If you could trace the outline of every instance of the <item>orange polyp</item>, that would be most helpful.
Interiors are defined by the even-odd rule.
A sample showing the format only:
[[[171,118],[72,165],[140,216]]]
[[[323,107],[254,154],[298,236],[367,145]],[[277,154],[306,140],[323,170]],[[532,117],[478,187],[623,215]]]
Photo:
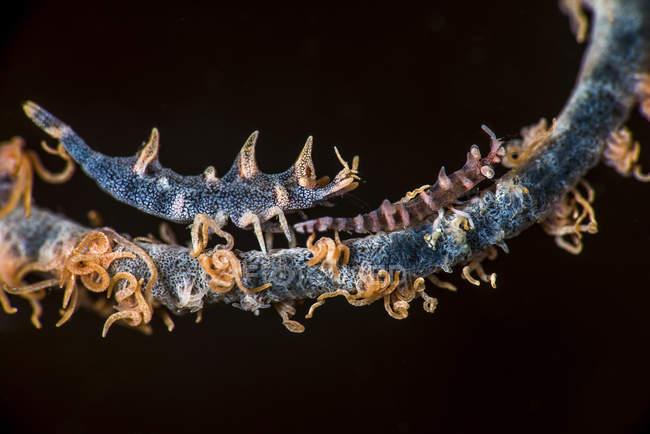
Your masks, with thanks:
[[[19,310],[11,305],[9,298],[6,293],[6,285],[2,283],[0,283],[0,303],[5,313],[9,314],[13,314],[17,312]]]
[[[513,140],[507,143],[505,156],[503,156],[502,165],[509,168],[518,167],[530,159],[535,152],[544,144],[554,131],[556,124],[556,118],[553,119],[550,128],[545,118],[541,118],[537,123],[526,127],[522,128],[520,134],[522,139]]]
[[[408,282],[400,282],[400,271],[395,271],[393,278],[387,270],[380,270],[375,274],[368,270],[359,270],[356,293],[341,289],[320,295],[310,308],[305,318],[312,318],[315,310],[324,304],[327,299],[338,296],[344,296],[349,304],[357,307],[370,305],[376,301],[383,298],[385,309],[391,318],[402,319],[407,318],[411,300],[419,296],[424,299],[423,307],[428,312],[434,312],[438,300],[424,293],[425,287],[424,278],[417,278],[410,287]]]
[[[216,292],[221,294],[229,292],[235,285],[244,293],[251,295],[266,289],[273,285],[269,283],[250,289],[244,286],[242,280],[242,270],[241,263],[232,251],[217,249],[212,255],[202,254],[198,257],[198,261],[201,267],[211,278],[209,282],[210,288]]]
[[[321,237],[314,245],[315,233],[311,234],[307,241],[306,248],[312,253],[313,257],[305,263],[308,265],[314,266],[320,263],[321,269],[330,271],[336,280],[339,274],[338,266],[340,261],[343,266],[347,265],[350,255],[349,248],[341,242],[338,232],[336,230],[334,239],[326,237]]]
[[[43,181],[54,184],[64,183],[70,179],[74,173],[75,167],[74,161],[65,150],[62,144],[59,144],[56,149],[49,147],[45,141],[41,142],[41,147],[49,154],[58,156],[65,161],[66,165],[62,171],[58,173],[53,173],[51,172],[43,166],[37,154],[33,151],[26,151],[33,165],[35,172]]]
[[[616,170],[621,175],[627,177],[633,175],[638,181],[645,182],[650,182],[650,174],[643,174],[641,166],[638,162],[640,154],[641,147],[638,141],[633,141],[631,131],[626,128],[621,128],[618,132],[612,133],[606,142],[605,148],[603,152],[603,159],[605,163]]]
[[[492,245],[485,250],[474,255],[467,266],[466,264],[462,270],[462,277],[467,280],[473,285],[480,286],[481,281],[488,283],[494,288],[496,288],[496,272],[489,275],[485,272],[482,265],[482,261],[486,259],[493,260],[497,258],[497,250]],[[478,278],[473,277],[471,273],[476,271]]]
[[[598,224],[596,220],[594,211],[591,205],[595,196],[593,189],[583,178],[579,183],[585,190],[587,198],[585,198],[576,186],[563,195],[553,206],[552,211],[542,223],[542,227],[546,233],[555,237],[556,244],[561,248],[575,255],[581,253],[583,247],[581,239],[584,232],[593,234],[598,232]]]
[[[17,206],[22,196],[24,207],[25,217],[29,217],[31,213],[31,206],[33,182],[33,172],[35,171],[40,178],[49,183],[61,183],[67,181],[74,172],[74,163],[61,145],[55,150],[50,148],[43,142],[42,146],[46,152],[60,156],[66,161],[66,166],[63,171],[57,174],[48,171],[42,164],[36,152],[24,150],[25,142],[21,137],[15,137],[9,141],[0,144],[0,173],[16,178],[8,200],[0,210],[0,219],[11,212]]]
[[[297,312],[293,304],[285,302],[280,302],[273,305],[276,310],[282,319],[282,324],[290,331],[294,333],[303,333],[305,329],[304,325],[303,325],[297,321],[289,319]]]

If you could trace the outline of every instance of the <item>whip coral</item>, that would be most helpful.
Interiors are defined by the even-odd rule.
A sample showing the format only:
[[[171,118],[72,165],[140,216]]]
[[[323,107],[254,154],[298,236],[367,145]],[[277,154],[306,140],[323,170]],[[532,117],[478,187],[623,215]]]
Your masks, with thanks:
[[[494,288],[496,275],[484,272],[480,260],[494,258],[496,245],[506,249],[505,242],[538,222],[570,253],[580,253],[582,232],[595,233],[597,225],[591,204],[595,195],[581,179],[602,157],[624,175],[640,173],[637,148],[620,130],[634,106],[647,104],[647,91],[638,78],[648,73],[650,50],[650,4],[643,0],[619,1],[593,1],[594,21],[591,40],[576,87],[569,101],[550,127],[544,121],[522,131],[522,140],[505,143],[486,128],[492,147],[485,158],[472,146],[464,167],[448,176],[443,167],[434,186],[421,186],[396,203],[385,200],[377,210],[355,218],[327,217],[295,224],[298,233],[333,229],[343,232],[374,233],[362,238],[340,239],[338,231],[332,238],[308,239],[307,248],[267,249],[264,232],[284,232],[291,246],[295,239],[284,214],[317,206],[358,186],[358,159],[347,165],[331,180],[315,178],[309,138],[297,161],[285,172],[270,176],[259,171],[255,157],[256,132],[249,137],[228,173],[219,179],[210,167],[201,175],[186,178],[160,166],[157,159],[159,137],[156,129],[138,155],[118,160],[94,152],[66,125],[32,102],[24,104],[25,113],[44,131],[61,142],[58,154],[65,158],[64,148],[89,176],[116,199],[168,220],[192,224],[192,247],[125,236],[107,228],[90,230],[31,204],[31,166],[41,175],[33,157],[25,157],[15,143],[0,150],[8,156],[2,165],[0,245],[10,264],[3,269],[0,301],[7,312],[12,311],[7,294],[20,294],[33,302],[36,310],[45,287],[65,286],[63,323],[71,317],[79,292],[106,292],[118,302],[105,324],[104,334],[116,320],[135,327],[148,324],[156,307],[177,314],[200,312],[207,304],[224,303],[252,312],[274,306],[288,330],[302,332],[304,326],[291,319],[300,301],[316,299],[307,317],[328,298],[341,295],[354,306],[365,306],[381,299],[391,318],[406,319],[412,301],[421,296],[425,311],[434,312],[438,301],[424,292],[424,277],[452,289],[435,275],[463,265],[462,274],[472,284],[488,281]],[[243,252],[234,249],[235,239],[221,229],[229,218],[238,226],[255,230],[261,250]],[[211,233],[226,239],[226,244],[208,248]],[[41,283],[24,282],[26,271],[38,273]],[[502,161],[512,169],[498,178],[495,168]],[[585,21],[576,14],[577,37],[582,38]],[[565,2],[568,10],[578,13],[577,2]],[[277,215],[279,224],[267,221]]]

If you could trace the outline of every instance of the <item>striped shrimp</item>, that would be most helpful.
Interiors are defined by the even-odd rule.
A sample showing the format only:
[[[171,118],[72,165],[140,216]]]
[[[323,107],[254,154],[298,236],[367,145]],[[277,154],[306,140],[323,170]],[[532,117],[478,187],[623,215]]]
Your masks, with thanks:
[[[467,218],[462,211],[452,208],[458,199],[484,180],[493,178],[495,173],[492,166],[499,163],[505,154],[505,150],[502,143],[488,127],[483,124],[482,129],[490,136],[491,146],[488,156],[482,157],[478,145],[472,145],[467,155],[467,159],[463,167],[447,176],[444,165],[439,171],[436,183],[432,186],[424,186],[409,194],[400,201],[392,203],[386,198],[377,209],[365,214],[360,214],[355,217],[323,217],[298,223],[293,226],[298,233],[310,233],[331,230],[364,233],[376,233],[382,231],[388,232],[409,227],[437,214],[441,215],[445,207]]]

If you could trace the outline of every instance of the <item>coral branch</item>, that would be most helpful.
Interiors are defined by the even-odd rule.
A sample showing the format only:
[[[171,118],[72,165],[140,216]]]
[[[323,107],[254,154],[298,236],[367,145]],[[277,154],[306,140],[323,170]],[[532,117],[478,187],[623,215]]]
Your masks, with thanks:
[[[109,318],[106,328],[119,319],[133,326],[147,323],[155,306],[162,305],[174,314],[198,312],[208,303],[226,303],[251,312],[275,306],[287,327],[300,332],[302,326],[291,320],[297,300],[317,299],[316,305],[333,296],[342,295],[353,305],[366,305],[383,298],[386,310],[393,318],[405,318],[411,301],[418,296],[423,297],[425,310],[433,311],[438,301],[424,293],[424,277],[468,263],[466,278],[476,280],[469,272],[476,270],[482,280],[495,280],[480,270],[478,261],[494,246],[545,219],[569,198],[569,212],[560,226],[570,227],[576,237],[587,216],[594,222],[588,199],[576,193],[575,187],[584,174],[599,161],[607,139],[621,127],[637,100],[638,76],[648,72],[650,49],[650,3],[645,0],[613,1],[593,1],[595,16],[591,42],[574,93],[551,129],[541,128],[529,138],[525,158],[516,161],[513,169],[477,195],[462,203],[444,203],[453,210],[440,208],[415,227],[348,240],[321,240],[308,248],[245,252],[217,248],[205,253],[210,224],[197,227],[193,252],[182,246],[132,239],[104,229],[100,232],[110,239],[112,251],[131,253],[103,262],[103,250],[89,243],[79,252],[78,247],[91,231],[60,216],[35,207],[29,220],[23,216],[29,205],[26,195],[23,209],[14,198],[17,184],[21,195],[28,182],[15,163],[12,170],[1,171],[0,198],[6,216],[0,222],[0,276],[7,287],[21,287],[38,312],[38,298],[45,294],[42,288],[30,293],[18,270],[26,264],[40,264],[31,271],[60,279],[64,264],[68,264],[85,287],[81,299],[90,291],[108,286],[117,290],[118,312]],[[302,173],[295,183],[318,189],[309,160],[301,154],[297,166]],[[251,149],[243,149],[234,166],[239,176],[255,176]],[[340,193],[353,186],[357,171],[355,162],[335,178]],[[136,169],[145,174],[153,164],[154,145],[150,145]],[[2,305],[10,309],[3,291]],[[493,173],[484,169],[482,176],[489,178]]]

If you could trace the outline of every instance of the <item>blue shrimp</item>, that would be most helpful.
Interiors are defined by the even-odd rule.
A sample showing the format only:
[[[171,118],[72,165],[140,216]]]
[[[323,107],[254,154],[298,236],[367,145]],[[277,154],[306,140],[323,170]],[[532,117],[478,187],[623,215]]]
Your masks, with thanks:
[[[330,183],[328,176],[317,179],[311,155],[313,139],[309,136],[296,162],[286,171],[275,174],[267,174],[259,171],[255,157],[255,148],[258,132],[254,131],[246,141],[229,171],[219,179],[214,166],[209,166],[201,175],[185,176],[163,167],[158,160],[159,132],[154,127],[148,141],[136,155],[131,157],[110,157],[93,150],[67,125],[33,102],[28,101],[23,104],[24,111],[32,121],[49,135],[58,140],[86,174],[96,182],[101,189],[119,201],[130,205],[146,213],[179,223],[192,223],[198,215],[209,215],[219,228],[212,228],[221,236],[229,235],[219,230],[230,220],[239,228],[253,228],[262,251],[266,252],[262,224],[276,216],[290,245],[295,245],[295,237],[286,220],[285,213],[296,212],[324,203],[330,198],[341,195],[358,187],[358,157],[354,158],[351,168],[335,150],[343,168]]]

